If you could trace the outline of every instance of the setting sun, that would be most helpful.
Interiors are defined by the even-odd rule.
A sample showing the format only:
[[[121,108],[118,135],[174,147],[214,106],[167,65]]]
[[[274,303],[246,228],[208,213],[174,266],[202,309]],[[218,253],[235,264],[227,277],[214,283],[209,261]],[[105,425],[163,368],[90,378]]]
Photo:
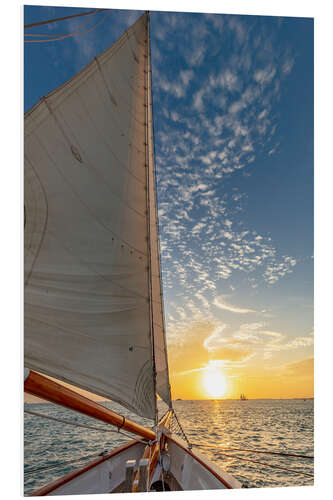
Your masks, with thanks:
[[[225,394],[227,385],[225,377],[219,369],[214,369],[208,368],[203,375],[203,382],[204,388],[208,395],[213,398],[219,398]]]

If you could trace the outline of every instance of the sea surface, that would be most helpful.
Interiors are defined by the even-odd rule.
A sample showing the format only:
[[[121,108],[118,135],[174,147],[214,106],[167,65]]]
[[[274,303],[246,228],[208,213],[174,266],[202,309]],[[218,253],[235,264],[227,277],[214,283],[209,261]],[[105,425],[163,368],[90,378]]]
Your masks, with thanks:
[[[174,401],[174,408],[188,438],[193,445],[193,451],[197,450],[211,461],[231,474],[249,488],[313,485],[313,460],[297,457],[291,457],[262,453],[257,451],[310,456],[314,454],[313,434],[314,430],[313,399],[281,400],[267,400],[235,400],[191,401]],[[109,450],[126,442],[130,439],[116,432],[105,432],[77,427],[24,413],[24,494],[28,495],[38,488],[85,464],[104,450]],[[24,409],[69,421],[102,428],[108,428],[103,423],[49,403],[24,404]],[[152,421],[138,418],[114,403],[107,402],[102,404],[151,427]],[[65,464],[88,456],[90,459]],[[49,467],[59,464],[64,465],[54,468]]]

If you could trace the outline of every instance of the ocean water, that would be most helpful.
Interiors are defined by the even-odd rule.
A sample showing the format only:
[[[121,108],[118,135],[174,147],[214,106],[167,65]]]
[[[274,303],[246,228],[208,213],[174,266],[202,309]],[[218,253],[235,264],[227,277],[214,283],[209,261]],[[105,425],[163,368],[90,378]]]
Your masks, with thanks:
[[[314,451],[313,434],[314,429],[313,400],[249,400],[245,402],[234,400],[194,401],[175,401],[174,406],[179,419],[193,447],[215,464],[227,471],[249,488],[313,485],[313,478],[303,473],[313,475],[313,460],[296,457],[289,457],[244,451],[234,451],[229,449],[266,451],[289,454],[313,456]],[[38,488],[85,464],[88,460],[32,473],[35,470],[88,456],[92,457],[127,442],[128,438],[116,432],[103,432],[72,426],[24,413],[24,494],[28,495]],[[82,424],[107,428],[103,423],[52,404],[42,403],[40,404],[25,404],[25,409]],[[152,421],[133,416],[113,402],[105,405],[151,428]]]

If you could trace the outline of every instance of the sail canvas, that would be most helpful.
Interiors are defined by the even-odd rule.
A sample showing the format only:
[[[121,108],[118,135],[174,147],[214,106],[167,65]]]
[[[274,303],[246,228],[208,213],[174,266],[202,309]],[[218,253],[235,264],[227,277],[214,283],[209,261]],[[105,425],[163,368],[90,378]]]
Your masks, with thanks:
[[[154,185],[151,127],[151,111],[148,118],[147,82],[150,77],[147,48],[147,18],[144,14],[119,40],[72,79],[38,103],[25,118],[25,366],[118,402],[142,416],[153,418],[155,410],[155,370],[157,374],[158,393],[169,403],[170,398],[166,359],[161,294]],[[155,342],[157,366],[153,357],[153,342]]]

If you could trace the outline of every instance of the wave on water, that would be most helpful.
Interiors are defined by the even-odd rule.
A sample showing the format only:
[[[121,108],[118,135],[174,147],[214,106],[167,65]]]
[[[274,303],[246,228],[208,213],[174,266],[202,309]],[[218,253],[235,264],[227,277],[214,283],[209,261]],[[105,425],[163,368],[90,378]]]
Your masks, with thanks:
[[[313,460],[301,458],[266,454],[249,451],[253,450],[298,455],[313,456],[313,432],[314,424],[312,399],[300,400],[249,400],[245,402],[237,400],[190,401],[182,400],[174,402],[176,413],[194,450],[198,450],[213,463],[230,473],[249,488],[313,485],[313,478],[302,474],[313,474]],[[73,462],[87,456],[95,456],[105,450],[110,450],[128,441],[128,438],[115,432],[105,432],[73,426],[25,413],[24,432],[24,494],[28,495],[37,489],[79,467],[87,462]],[[102,423],[56,405],[48,403],[25,404],[25,409],[57,418],[87,425],[106,428]],[[135,416],[114,403],[106,402],[106,406],[150,427],[152,421]],[[59,464],[65,464],[60,467],[50,468]],[[38,469],[36,473],[31,472]]]

